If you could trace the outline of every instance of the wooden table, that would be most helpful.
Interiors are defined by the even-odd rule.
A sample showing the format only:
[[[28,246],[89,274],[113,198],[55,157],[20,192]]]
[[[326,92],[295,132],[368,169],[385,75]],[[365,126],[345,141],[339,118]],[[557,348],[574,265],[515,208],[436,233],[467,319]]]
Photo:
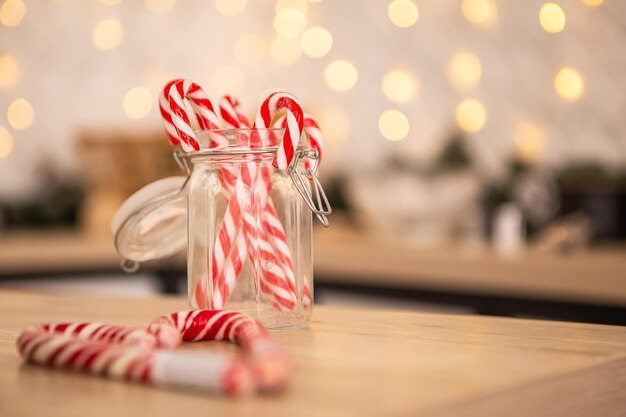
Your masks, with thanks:
[[[316,307],[310,329],[274,334],[275,338],[282,343],[295,362],[296,370],[289,392],[277,397],[256,397],[240,401],[150,388],[46,369],[22,363],[15,350],[15,339],[22,328],[44,321],[95,320],[142,326],[158,314],[185,308],[187,303],[181,298],[159,298],[142,300],[71,297],[0,291],[0,416],[173,416],[340,416],[344,415],[373,416],[383,415],[400,416],[623,416],[626,409],[626,328],[601,325],[579,324],[500,318]],[[223,345],[201,343],[195,348],[225,350]]]

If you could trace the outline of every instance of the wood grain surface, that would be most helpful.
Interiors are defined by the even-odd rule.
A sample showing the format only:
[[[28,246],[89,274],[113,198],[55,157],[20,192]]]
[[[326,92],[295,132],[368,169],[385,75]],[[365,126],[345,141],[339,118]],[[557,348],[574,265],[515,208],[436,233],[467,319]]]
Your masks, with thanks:
[[[174,415],[249,416],[387,416],[620,416],[626,414],[626,328],[610,326],[471,316],[317,307],[309,329],[274,334],[293,359],[296,369],[290,390],[282,395],[238,400],[161,390],[37,367],[22,363],[14,347],[16,336],[28,325],[49,321],[87,320],[141,326],[162,313],[188,308],[182,298],[159,298],[142,300],[61,296],[0,290],[0,416],[170,416]],[[199,343],[185,348],[236,352],[234,348],[222,343]]]

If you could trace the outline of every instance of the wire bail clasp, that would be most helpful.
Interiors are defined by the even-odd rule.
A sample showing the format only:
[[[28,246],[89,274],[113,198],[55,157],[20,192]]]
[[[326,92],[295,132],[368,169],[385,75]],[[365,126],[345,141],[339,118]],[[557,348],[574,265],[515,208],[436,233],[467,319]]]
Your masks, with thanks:
[[[297,190],[302,197],[309,208],[316,216],[324,227],[329,227],[329,219],[326,217],[332,213],[332,208],[320,182],[316,175],[319,162],[319,153],[314,149],[301,149],[296,152],[293,162],[287,170]],[[299,163],[302,158],[306,158],[315,161],[313,168],[301,171],[297,168]],[[309,181],[311,185],[312,193],[309,189]]]

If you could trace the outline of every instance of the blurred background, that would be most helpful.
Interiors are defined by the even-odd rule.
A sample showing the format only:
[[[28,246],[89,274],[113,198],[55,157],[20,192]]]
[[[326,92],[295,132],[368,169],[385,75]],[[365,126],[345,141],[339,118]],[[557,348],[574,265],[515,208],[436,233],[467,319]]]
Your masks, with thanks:
[[[518,316],[626,324],[626,53],[626,2],[617,0],[501,1],[494,0],[258,1],[234,0],[5,0],[0,3],[0,287],[139,296],[186,291],[184,255],[146,265],[138,274],[122,274],[110,231],[111,216],[128,195],[155,179],[180,174],[162,129],[157,104],[158,91],[169,79],[183,77],[197,81],[213,98],[226,93],[240,97],[244,111],[252,116],[268,92],[279,88],[297,95],[325,132],[326,148],[320,175],[335,209],[329,230],[315,230],[316,302]]]

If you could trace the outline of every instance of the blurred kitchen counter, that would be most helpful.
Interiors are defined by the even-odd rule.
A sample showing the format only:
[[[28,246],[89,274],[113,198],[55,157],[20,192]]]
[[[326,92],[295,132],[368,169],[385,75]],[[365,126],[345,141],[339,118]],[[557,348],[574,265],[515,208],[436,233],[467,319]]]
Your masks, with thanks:
[[[542,252],[531,248],[515,256],[508,257],[497,254],[489,248],[454,246],[429,248],[413,247],[399,241],[383,240],[362,232],[344,222],[336,222],[327,230],[318,229],[315,238],[315,273],[329,283],[382,286],[403,289],[445,290],[492,295],[511,295],[541,299],[558,299],[563,301],[596,303],[626,307],[626,244],[596,247],[581,251],[564,254]]]
[[[75,230],[51,230],[42,231],[25,231],[0,234],[0,281],[27,279],[34,279],[105,274],[123,274],[120,264],[122,259],[115,249],[112,236],[92,235]],[[183,274],[186,267],[184,253],[180,253],[169,259],[145,263],[141,265],[142,270],[153,274],[160,281],[161,292],[172,293],[178,291],[178,280]]]
[[[626,246],[606,246],[568,254],[543,253],[530,249],[516,257],[502,257],[487,249],[449,246],[429,249],[413,247],[392,240],[384,241],[360,231],[339,219],[328,229],[316,228],[314,243],[316,297],[322,301],[326,291],[342,291],[452,305],[461,305],[486,314],[550,316],[554,318],[621,324],[626,321]],[[6,279],[106,272],[120,272],[120,258],[114,249],[112,237],[96,238],[69,231],[0,234],[0,279]],[[142,270],[155,273],[161,281],[164,292],[175,292],[178,280],[185,275],[185,253],[170,259],[142,265]]]

